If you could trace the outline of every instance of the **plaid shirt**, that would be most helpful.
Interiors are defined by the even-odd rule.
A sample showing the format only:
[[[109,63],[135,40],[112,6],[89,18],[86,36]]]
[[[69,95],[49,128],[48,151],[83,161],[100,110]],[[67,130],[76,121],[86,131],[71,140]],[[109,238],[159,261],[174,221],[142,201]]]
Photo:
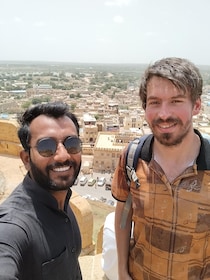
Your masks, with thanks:
[[[141,185],[137,190],[135,184],[131,184],[130,190],[126,181],[125,166],[125,157],[123,153],[119,160],[119,164],[116,169],[112,183],[112,194],[118,201],[126,201],[129,191],[132,193],[132,203],[134,227],[134,243],[130,250],[129,261],[129,269],[132,279],[141,280],[148,279],[156,280],[165,279],[189,280],[210,279],[210,175],[210,171],[197,170],[197,164],[189,167],[171,183],[169,183],[163,171],[156,161],[152,159],[149,163],[143,160],[139,159],[137,170],[136,172]],[[205,152],[201,149],[200,153]]]

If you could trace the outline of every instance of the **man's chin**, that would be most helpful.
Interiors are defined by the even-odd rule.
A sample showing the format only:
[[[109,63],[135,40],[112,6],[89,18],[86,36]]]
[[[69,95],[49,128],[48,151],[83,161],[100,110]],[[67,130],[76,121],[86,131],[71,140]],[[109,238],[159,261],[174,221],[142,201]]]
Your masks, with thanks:
[[[72,186],[74,182],[74,180],[64,180],[62,181],[51,181],[49,185],[50,190],[58,191],[67,190],[71,187],[72,187]]]
[[[49,190],[54,191],[65,191],[69,189],[72,185],[70,184],[59,184],[53,183],[48,186]]]
[[[174,138],[171,136],[173,135],[167,134],[163,135],[161,137],[157,137],[158,142],[163,145],[166,146],[171,147],[179,145],[182,142],[183,138],[184,137]]]

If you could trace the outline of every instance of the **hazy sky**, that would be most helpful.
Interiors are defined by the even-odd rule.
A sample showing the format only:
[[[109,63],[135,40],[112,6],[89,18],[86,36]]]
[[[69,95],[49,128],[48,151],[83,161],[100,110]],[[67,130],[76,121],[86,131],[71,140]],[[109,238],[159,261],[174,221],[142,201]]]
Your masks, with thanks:
[[[149,63],[160,58],[170,56],[178,56],[187,58],[197,64],[210,65],[210,0],[0,0],[0,60],[50,61],[65,62],[118,63]]]

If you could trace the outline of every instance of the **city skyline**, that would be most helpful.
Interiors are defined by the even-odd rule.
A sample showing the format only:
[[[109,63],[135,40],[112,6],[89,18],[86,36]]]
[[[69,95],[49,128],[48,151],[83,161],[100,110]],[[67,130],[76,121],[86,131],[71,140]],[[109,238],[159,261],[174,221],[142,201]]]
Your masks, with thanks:
[[[158,1],[154,0],[89,0],[43,0],[2,0],[1,5],[0,34],[1,38],[0,53],[0,61],[35,61],[81,63],[128,63],[147,64],[163,57],[172,56],[184,57],[199,65],[210,65],[210,39],[208,34],[210,2],[206,0],[179,0],[175,1],[163,0]]]

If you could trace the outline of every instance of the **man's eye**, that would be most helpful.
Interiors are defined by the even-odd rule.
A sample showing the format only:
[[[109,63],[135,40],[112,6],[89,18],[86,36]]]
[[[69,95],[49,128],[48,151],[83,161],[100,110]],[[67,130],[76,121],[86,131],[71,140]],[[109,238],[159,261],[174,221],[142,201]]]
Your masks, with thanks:
[[[183,101],[181,100],[173,100],[172,103],[181,103]]]
[[[149,100],[148,105],[156,105],[160,104],[160,102],[156,101],[150,101]]]

